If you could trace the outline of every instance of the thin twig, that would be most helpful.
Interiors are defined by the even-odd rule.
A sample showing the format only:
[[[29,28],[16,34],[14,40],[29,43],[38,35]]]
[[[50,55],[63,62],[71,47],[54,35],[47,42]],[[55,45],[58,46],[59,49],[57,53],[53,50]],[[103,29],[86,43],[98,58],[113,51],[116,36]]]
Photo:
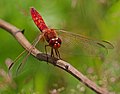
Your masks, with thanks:
[[[109,94],[109,93],[106,89],[102,88],[97,85],[92,81],[90,80],[75,68],[73,66],[66,62],[62,60],[60,60],[56,58],[51,57],[50,55],[46,56],[47,55],[41,52],[35,48],[33,50],[32,48],[31,54],[36,58],[42,61],[47,61],[47,62],[52,64],[64,70],[72,75],[81,82],[91,89],[98,94]],[[14,26],[6,22],[1,19],[0,20],[0,27],[12,34],[21,45],[29,52],[29,51],[32,46],[25,37],[22,33],[21,30]]]

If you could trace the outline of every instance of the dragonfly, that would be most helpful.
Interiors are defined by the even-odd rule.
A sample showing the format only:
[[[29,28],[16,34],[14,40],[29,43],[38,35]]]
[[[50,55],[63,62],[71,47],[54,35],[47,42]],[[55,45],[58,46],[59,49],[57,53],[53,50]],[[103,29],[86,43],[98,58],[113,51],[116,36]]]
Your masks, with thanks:
[[[85,55],[88,54],[92,56],[93,55],[97,56],[98,55],[103,55],[103,54],[108,52],[108,49],[113,49],[114,47],[111,43],[107,41],[94,39],[83,36],[84,35],[77,34],[63,30],[56,29],[52,29],[47,26],[39,12],[33,7],[31,7],[30,10],[31,16],[34,22],[38,28],[41,32],[40,37],[36,38],[36,40],[34,42],[34,46],[36,46],[40,40],[42,40],[43,39],[46,43],[44,47],[47,56],[47,47],[49,47],[51,57],[55,57],[55,55],[58,59],[62,59],[61,57],[61,53],[71,53],[71,55],[73,54],[72,51],[74,50],[76,55],[84,54],[85,52]],[[9,69],[11,68],[13,64],[11,64],[11,67],[10,65]],[[81,53],[78,52],[79,48],[81,52]]]
[[[53,29],[49,28],[45,23],[42,17],[36,9],[32,7],[31,10],[30,8],[32,18],[34,22],[41,32],[44,38],[48,44],[44,46],[46,51],[46,47],[49,46],[51,49],[51,57],[54,57],[54,53],[60,60],[61,56],[60,58],[60,52],[66,52],[66,53],[70,52],[75,49],[83,49],[81,50],[88,54],[93,55],[97,55],[103,53],[101,52],[105,52],[109,49],[112,49],[113,47],[113,46],[110,42],[102,40],[97,40],[89,38],[86,37],[82,35],[69,32],[63,30]],[[68,51],[66,50],[71,49]]]

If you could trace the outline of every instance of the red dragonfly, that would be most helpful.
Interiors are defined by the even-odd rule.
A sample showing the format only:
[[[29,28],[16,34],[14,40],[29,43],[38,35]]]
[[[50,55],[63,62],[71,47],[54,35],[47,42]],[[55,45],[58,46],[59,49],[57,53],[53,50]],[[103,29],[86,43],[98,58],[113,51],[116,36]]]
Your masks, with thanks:
[[[80,50],[84,52],[86,53],[86,52],[91,55],[102,55],[101,52],[104,52],[108,50],[108,49],[112,49],[113,47],[114,46],[110,43],[106,41],[99,40],[95,40],[88,38],[85,37],[79,34],[76,34],[68,32],[63,30],[51,29],[46,25],[41,15],[37,12],[35,8],[31,7],[33,8],[30,9],[32,18],[34,22],[42,33],[42,35],[48,44],[44,46],[46,51],[46,47],[49,46],[51,47],[51,56],[53,57],[55,53],[56,55],[60,60],[60,56],[59,49],[61,53],[62,52],[65,52],[66,49],[66,53],[70,52],[75,49],[76,49],[76,52],[78,49],[82,49]],[[78,52],[75,53],[79,54]]]
[[[47,43],[47,45],[45,45],[45,50],[47,55],[47,46],[49,46],[51,50],[51,57],[54,57],[54,53],[56,55],[58,59],[61,59],[60,55],[60,51],[62,53],[69,53],[69,54],[74,50],[75,53],[74,54],[79,54],[77,55],[83,54],[87,54],[96,56],[100,55],[104,55],[108,50],[108,49],[112,49],[113,47],[113,46],[110,42],[99,40],[92,39],[82,36],[82,35],[69,32],[63,30],[51,29],[46,25],[42,17],[35,9],[36,8],[31,8],[30,10],[32,18],[34,22],[37,26],[41,32],[43,34],[39,35],[43,37],[37,37],[39,38],[35,41],[33,46],[34,46],[42,39],[44,39]],[[9,70],[10,70],[13,64],[13,63],[9,66]],[[19,69],[23,62],[19,65],[18,69]],[[80,54],[78,50],[80,50],[81,53]],[[18,55],[18,57],[15,61],[20,57]],[[73,54],[73,53],[71,54],[72,56]],[[22,53],[21,54],[22,56]]]

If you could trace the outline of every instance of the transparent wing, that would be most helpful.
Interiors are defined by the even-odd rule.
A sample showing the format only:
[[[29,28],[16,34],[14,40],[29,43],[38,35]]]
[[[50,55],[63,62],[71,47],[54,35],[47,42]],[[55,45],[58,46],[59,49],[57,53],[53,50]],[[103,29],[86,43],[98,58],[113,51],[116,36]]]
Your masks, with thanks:
[[[48,44],[45,39],[44,37],[44,33],[43,35],[41,34],[38,35],[42,35],[42,37],[39,41],[36,46],[36,48],[40,50],[40,51],[45,53],[45,45],[49,45]],[[38,38],[35,40],[38,41]]]
[[[106,41],[99,40],[93,39],[88,38],[79,34],[77,34],[69,32],[62,30],[57,30],[56,28],[56,31],[58,35],[58,37],[60,37],[62,41],[61,47],[59,48],[60,54],[62,53],[66,53],[68,55],[78,55],[93,56],[99,56],[104,55],[108,53],[108,49],[113,49],[113,45],[110,43]]]

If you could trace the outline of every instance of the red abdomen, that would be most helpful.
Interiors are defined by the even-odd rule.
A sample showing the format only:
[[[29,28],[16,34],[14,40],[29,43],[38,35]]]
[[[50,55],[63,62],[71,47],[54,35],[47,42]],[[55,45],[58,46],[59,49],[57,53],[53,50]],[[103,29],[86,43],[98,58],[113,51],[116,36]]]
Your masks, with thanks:
[[[41,31],[48,28],[45,23],[40,14],[33,8],[31,8],[31,15],[33,20],[41,32],[43,32]]]

